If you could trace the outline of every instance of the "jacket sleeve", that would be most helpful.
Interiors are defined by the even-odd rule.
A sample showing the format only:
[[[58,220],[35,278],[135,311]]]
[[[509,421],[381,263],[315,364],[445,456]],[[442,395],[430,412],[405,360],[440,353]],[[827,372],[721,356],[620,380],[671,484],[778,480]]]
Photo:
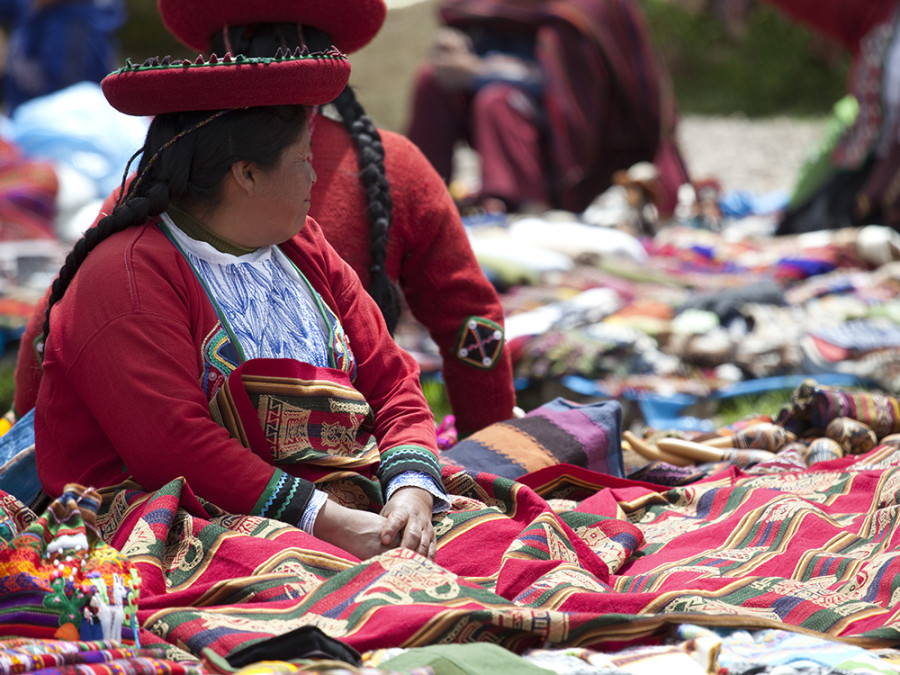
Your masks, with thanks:
[[[515,401],[511,358],[503,340],[504,314],[497,292],[484,274],[472,250],[466,231],[446,186],[418,148],[403,137],[391,134],[386,156],[391,159],[388,171],[395,207],[391,236],[401,238],[404,253],[399,272],[399,282],[412,315],[423,325],[439,348],[442,361],[442,373],[459,434],[466,435],[494,423],[512,418]]]
[[[848,2],[844,0],[764,0],[769,4],[777,8],[790,18],[836,41],[852,54],[859,53],[861,40],[877,24],[888,20],[897,7],[897,0],[868,0],[864,2]]]

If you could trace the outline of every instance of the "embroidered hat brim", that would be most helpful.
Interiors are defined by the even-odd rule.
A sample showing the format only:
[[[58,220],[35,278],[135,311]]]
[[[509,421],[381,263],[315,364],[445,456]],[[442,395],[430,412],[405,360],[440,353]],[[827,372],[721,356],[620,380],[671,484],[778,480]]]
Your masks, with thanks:
[[[335,46],[344,53],[355,52],[370,42],[379,31],[385,19],[387,10],[384,0],[158,0],[158,8],[164,24],[177,39],[191,48],[202,52],[209,51],[211,37],[225,26],[236,26],[263,23],[289,23],[310,26],[328,34]]]
[[[200,57],[195,61],[151,59],[139,66],[130,63],[103,79],[101,87],[109,103],[120,112],[138,116],[151,116],[170,112],[225,109],[277,105],[320,105],[333,101],[346,87],[350,73],[350,62],[339,52],[300,54],[298,49],[293,55],[278,55],[273,58],[226,57],[219,58],[214,55],[207,60]]]

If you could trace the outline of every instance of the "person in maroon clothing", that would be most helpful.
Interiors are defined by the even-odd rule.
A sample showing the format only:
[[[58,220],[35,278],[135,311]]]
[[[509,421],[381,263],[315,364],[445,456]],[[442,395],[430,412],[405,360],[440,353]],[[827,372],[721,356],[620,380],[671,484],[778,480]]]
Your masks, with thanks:
[[[897,29],[900,18],[898,0],[868,0],[864,3],[844,0],[764,0],[794,20],[831,39],[850,54],[853,60],[847,89],[859,109],[852,122],[844,128],[832,146],[826,146],[822,161],[826,166],[817,182],[810,186],[804,186],[802,198],[796,197],[778,224],[777,235],[878,223],[900,228],[900,192],[897,188],[900,170],[900,90],[896,85],[900,72],[900,33]]]
[[[673,213],[679,186],[690,180],[675,137],[677,110],[668,75],[653,43],[649,27],[639,3],[627,0],[444,0],[439,5],[440,28],[430,57],[417,73],[407,136],[418,145],[446,181],[450,181],[455,145],[465,141],[477,152],[481,165],[481,189],[476,201],[487,211],[533,211],[553,207],[581,213],[611,184],[614,173],[644,161],[656,163],[661,195],[657,205],[663,215]]]
[[[443,380],[459,434],[463,436],[512,417],[515,404],[511,359],[503,340],[503,311],[497,294],[475,258],[457,210],[443,182],[416,146],[399,134],[376,128],[348,85],[331,104],[341,121],[321,115],[315,118],[312,148],[317,176],[310,211],[335,249],[355,270],[380,308],[390,330],[396,326],[402,305],[399,289],[414,318],[425,327],[441,352]],[[325,3],[291,0],[159,0],[158,6],[165,25],[182,43],[204,52],[261,55],[273,54],[279,47],[292,50],[302,44],[316,51],[333,45],[347,54],[360,49],[378,33],[387,12],[383,0],[337,0]],[[41,374],[34,355],[33,340],[39,333],[41,305],[23,335],[16,371],[15,412],[21,416],[33,406]]]

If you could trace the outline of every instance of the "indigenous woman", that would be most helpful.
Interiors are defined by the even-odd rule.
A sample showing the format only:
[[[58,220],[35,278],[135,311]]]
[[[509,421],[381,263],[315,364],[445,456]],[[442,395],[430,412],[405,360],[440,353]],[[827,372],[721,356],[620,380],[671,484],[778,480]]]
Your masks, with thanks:
[[[310,164],[309,108],[333,99],[345,86],[350,67],[340,54],[297,51],[268,58],[232,57],[129,65],[104,79],[103,90],[114,107],[128,114],[153,116],[136,174],[118,204],[77,242],[52,287],[44,329],[43,377],[34,411],[38,468],[44,491],[53,498],[95,487],[103,499],[95,519],[103,540],[129,557],[140,577],[141,644],[163,641],[200,657],[227,657],[272,638],[280,643],[256,656],[281,659],[304,644],[294,630],[315,625],[356,648],[486,640],[516,648],[574,641],[591,616],[588,595],[607,588],[608,566],[587,542],[608,539],[606,515],[571,512],[565,521],[558,511],[526,484],[451,467],[437,468],[434,420],[421,393],[417,364],[392,339],[380,312],[349,265],[338,256],[308,213],[316,173]],[[625,522],[626,542],[637,542],[634,529]]]
[[[36,407],[35,427],[38,469],[44,491],[56,498],[70,481],[102,488],[129,479],[152,491],[181,475],[197,496],[230,512],[278,518],[362,558],[399,545],[433,557],[435,542],[431,511],[446,504],[436,459],[434,422],[421,391],[415,361],[394,343],[374,302],[363,291],[357,276],[325,240],[318,225],[307,216],[316,175],[312,167],[308,107],[330,101],[345,87],[350,67],[339,53],[298,53],[262,60],[245,58],[129,66],[103,80],[104,91],[115,108],[130,114],[153,116],[136,176],[118,205],[75,245],[52,287],[44,329],[44,373]],[[334,488],[322,475],[342,476],[344,471],[355,478]],[[327,497],[330,488],[340,493],[343,504]],[[330,408],[322,402],[326,391],[334,391]]]
[[[324,115],[316,116],[311,146],[319,179],[311,197],[310,213],[321,226],[326,238],[353,268],[379,306],[391,332],[397,323],[403,300],[440,349],[443,378],[458,433],[463,437],[495,422],[512,418],[515,401],[510,354],[503,349],[503,311],[495,290],[484,275],[472,251],[458,213],[442,180],[417,148],[401,135],[377,129],[356,99],[351,88],[345,87],[332,103],[339,122]],[[269,57],[278,48],[293,50],[304,44],[317,51],[334,45],[346,54],[361,48],[376,35],[387,13],[383,0],[343,0],[328,2],[305,2],[294,0],[158,0],[163,22],[182,43],[201,51]],[[16,377],[15,410],[20,416],[32,407],[40,376],[31,346],[41,321],[34,319],[23,337]]]

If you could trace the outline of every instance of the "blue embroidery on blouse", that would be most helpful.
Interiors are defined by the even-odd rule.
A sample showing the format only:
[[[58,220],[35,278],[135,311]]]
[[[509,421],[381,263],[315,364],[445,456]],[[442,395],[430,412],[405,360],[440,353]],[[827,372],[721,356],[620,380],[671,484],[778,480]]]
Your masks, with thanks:
[[[329,367],[328,341],[319,323],[317,309],[273,256],[258,264],[237,262],[228,264],[211,263],[188,252],[191,261],[219,304],[240,344],[244,347],[246,358],[293,358],[321,367]]]
[[[276,353],[280,355],[280,349],[291,349],[286,357],[339,369],[348,374],[352,382],[356,378],[357,364],[346,333],[338,317],[295,265],[280,249],[273,248],[271,257],[266,261],[269,277],[258,270],[247,269],[237,271],[230,277],[223,275],[226,268],[242,265],[246,268],[253,268],[253,263],[216,263],[215,268],[220,274],[220,280],[214,284],[213,265],[179,243],[178,238],[184,236],[164,213],[160,227],[176,248],[184,255],[215,308],[220,320],[215,329],[207,336],[202,347],[204,362],[203,386],[210,397],[237,366],[246,359]],[[275,339],[276,350],[264,351],[273,345],[272,335],[260,350],[252,333],[250,343],[259,353],[246,354],[242,348],[243,342],[232,326],[235,309],[248,299],[247,289],[253,286],[243,286],[238,279],[240,271],[246,272],[251,285],[254,276],[272,278],[273,282],[262,287],[277,290],[277,297],[264,296],[263,306],[286,310],[291,317],[301,314],[301,324],[306,333],[300,334],[290,331],[281,339]],[[264,311],[268,329],[275,325],[275,336],[282,335],[285,324],[278,326],[269,313]],[[222,302],[222,290],[227,293],[237,289],[236,299],[230,302]],[[299,281],[286,271],[285,263],[299,276]],[[298,338],[302,343],[300,353],[290,348],[298,345]],[[239,322],[245,331],[251,323]],[[238,318],[247,318],[242,314],[238,314]],[[325,342],[326,333],[331,338]]]

